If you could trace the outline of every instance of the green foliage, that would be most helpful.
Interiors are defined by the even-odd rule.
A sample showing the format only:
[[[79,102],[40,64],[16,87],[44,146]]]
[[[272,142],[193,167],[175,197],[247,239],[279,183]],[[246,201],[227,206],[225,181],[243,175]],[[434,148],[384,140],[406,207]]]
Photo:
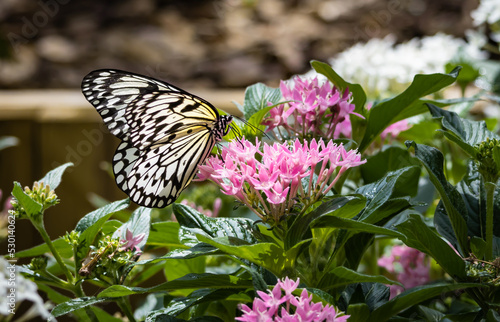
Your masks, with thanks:
[[[60,185],[63,172],[72,164],[66,164],[51,171],[30,189],[15,182],[12,193],[15,198],[13,214],[32,221],[45,243],[16,253],[17,258],[32,258],[31,264],[18,268],[22,274],[34,280],[55,306],[51,313],[56,317],[70,315],[79,320],[117,320],[98,307],[105,303],[115,302],[130,321],[232,321],[239,313],[238,304],[251,302],[259,291],[271,290],[279,278],[301,279],[295,296],[305,288],[315,301],[335,306],[351,315],[350,321],[373,321],[402,320],[410,318],[463,320],[496,318],[499,312],[500,240],[500,191],[493,173],[500,168],[500,151],[497,134],[488,130],[485,122],[470,121],[439,107],[477,100],[473,98],[438,100],[430,96],[456,81],[460,67],[447,74],[417,75],[410,86],[401,94],[375,103],[370,110],[366,110],[366,95],[360,85],[348,83],[327,64],[314,61],[310,64],[318,72],[326,76],[341,92],[351,91],[355,111],[367,118],[352,117],[353,138],[342,142],[359,148],[367,162],[358,168],[347,171],[332,191],[303,205],[297,202],[273,228],[253,218],[236,217],[230,209],[228,217],[211,218],[184,204],[173,204],[171,209],[177,221],[165,221],[150,209],[140,207],[131,212],[129,199],[111,202],[83,216],[76,226],[63,237],[50,239],[43,225],[44,211],[58,202],[54,189]],[[383,274],[376,262],[382,252],[381,246],[395,243],[404,244],[426,254],[440,270],[440,280],[410,288],[391,299],[389,288],[406,285],[396,274]],[[241,123],[241,133],[249,137],[264,129],[261,123],[271,108],[283,102],[280,90],[257,84],[246,89],[242,110],[248,124]],[[427,112],[440,120],[442,130],[436,132],[440,125],[436,121],[425,120],[405,133],[407,150],[399,141],[385,146],[377,138],[387,126],[406,118]],[[431,146],[443,138],[470,157],[466,173],[450,153]],[[428,211],[421,211],[422,182],[434,185],[437,198],[430,197]],[[200,185],[194,195],[208,205],[215,194],[208,192]],[[131,296],[143,299],[144,303],[133,309],[130,300]],[[447,173],[459,173],[461,179],[453,186]],[[317,170],[311,180],[318,181],[322,174]],[[460,79],[466,85],[474,74]],[[92,284],[92,297],[86,293],[88,284]],[[307,178],[302,178],[302,189],[307,189]]]

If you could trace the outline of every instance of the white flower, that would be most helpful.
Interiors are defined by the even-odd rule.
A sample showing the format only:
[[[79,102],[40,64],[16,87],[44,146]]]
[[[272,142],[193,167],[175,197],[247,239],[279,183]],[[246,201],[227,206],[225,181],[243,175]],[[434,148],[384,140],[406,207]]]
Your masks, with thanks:
[[[471,12],[471,16],[473,19],[474,25],[478,26],[484,23],[487,23],[491,25],[496,23],[496,22],[500,21],[500,1],[496,0],[481,0],[479,5],[477,9]]]
[[[467,44],[464,40],[441,33],[423,38],[415,38],[405,43],[396,45],[396,40],[394,36],[390,35],[382,39],[372,39],[365,43],[359,43],[339,54],[329,61],[335,71],[347,81],[360,84],[367,93],[368,98],[372,100],[383,97],[387,97],[402,92],[411,82],[416,74],[445,73],[445,65],[457,57],[463,58],[484,59],[484,55],[477,47]]]
[[[19,319],[15,321],[27,321],[37,316],[43,317],[41,318],[54,320],[42,298],[40,296],[37,291],[37,285],[32,281],[23,277],[22,275],[17,272],[17,267],[15,267],[3,258],[0,258],[0,315],[8,316],[13,313],[9,309],[17,309],[23,301],[27,300],[33,303],[29,310]],[[11,306],[10,298],[11,294],[15,296],[15,305]]]

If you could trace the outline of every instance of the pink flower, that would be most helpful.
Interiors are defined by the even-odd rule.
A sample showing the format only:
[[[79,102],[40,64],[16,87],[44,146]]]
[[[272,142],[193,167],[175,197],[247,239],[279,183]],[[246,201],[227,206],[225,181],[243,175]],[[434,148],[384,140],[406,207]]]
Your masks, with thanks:
[[[397,274],[397,280],[404,285],[406,289],[426,284],[430,281],[430,269],[428,260],[425,254],[417,250],[404,245],[394,245],[390,255],[381,257],[378,261],[378,265],[385,268],[388,272]],[[390,285],[391,299],[403,291],[403,289],[398,285]]]
[[[386,140],[384,139],[389,136],[394,139],[395,138],[402,132],[407,130],[411,127],[408,123],[406,119],[402,120],[394,123],[390,125],[382,132],[380,136],[381,136],[382,140]]]
[[[133,233],[127,228],[126,234],[126,238],[125,240],[121,240],[122,246],[118,249],[121,251],[132,250],[136,252],[141,252],[141,249],[136,245],[139,245],[142,240],[144,239],[145,235],[144,233],[139,234],[133,237]]]
[[[346,321],[350,316],[336,310],[335,307],[328,305],[324,306],[321,302],[316,303],[312,302],[312,295],[309,294],[306,289],[302,290],[300,297],[294,296],[292,293],[299,284],[299,279],[295,282],[286,277],[285,281],[278,280],[272,291],[268,290],[268,292],[256,291],[260,298],[255,298],[253,302],[252,309],[244,304],[239,305],[243,313],[241,317],[236,318],[237,321],[251,322],[270,321],[276,321],[319,322],[326,321],[333,322]],[[282,290],[285,290],[285,296],[282,295]]]
[[[282,216],[288,214],[296,203],[300,202],[306,207],[315,202],[328,192],[348,168],[365,163],[367,160],[361,160],[361,156],[356,150],[346,151],[343,145],[336,145],[330,141],[327,145],[321,140],[312,140],[310,144],[298,140],[288,143],[262,144],[262,152],[259,148],[261,144],[257,139],[255,145],[244,139],[231,142],[222,149],[221,157],[210,157],[200,168],[199,180],[210,179],[221,187],[221,191],[226,194],[232,195],[238,200],[246,205],[261,218],[272,224],[278,222]],[[317,180],[312,180],[317,164],[321,167],[320,175]],[[310,185],[305,190],[301,180],[308,177]]]
[[[266,132],[273,131],[275,128],[280,136],[284,137],[281,129],[286,130],[289,138],[298,135],[302,137],[310,135],[314,137],[331,139],[338,138],[342,135],[349,137],[351,133],[349,116],[353,114],[359,117],[364,117],[354,112],[355,106],[351,103],[351,94],[347,90],[343,95],[328,81],[320,85],[317,78],[307,79],[303,79],[297,76],[289,82],[280,81],[280,90],[284,100],[288,101],[288,109],[282,104],[270,110],[270,117],[263,120],[262,124],[268,126]]]

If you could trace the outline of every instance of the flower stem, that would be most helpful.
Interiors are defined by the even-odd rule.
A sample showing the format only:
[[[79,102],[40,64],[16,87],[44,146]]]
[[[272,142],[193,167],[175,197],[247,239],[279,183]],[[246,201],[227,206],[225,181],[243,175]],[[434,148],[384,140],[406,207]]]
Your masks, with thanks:
[[[49,248],[51,252],[61,268],[61,269],[66,276],[67,280],[70,284],[74,284],[74,277],[69,270],[62,259],[59,253],[54,246],[44,226],[43,219],[42,215],[41,217],[42,217],[40,221],[34,220],[31,221],[34,226],[38,231],[42,237],[42,238]]]
[[[494,196],[496,185],[491,182],[485,182],[486,198],[486,223],[485,227],[486,231],[486,241],[485,260],[493,260],[493,242],[494,208]]]

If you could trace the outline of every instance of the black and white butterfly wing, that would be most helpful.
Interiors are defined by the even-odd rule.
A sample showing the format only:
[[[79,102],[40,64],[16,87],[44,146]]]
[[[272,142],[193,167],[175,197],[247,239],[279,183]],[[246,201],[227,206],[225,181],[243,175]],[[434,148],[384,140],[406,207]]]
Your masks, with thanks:
[[[196,174],[197,166],[204,161],[217,141],[227,133],[226,125],[231,122],[231,117],[219,116],[218,112],[211,104],[172,85],[140,75],[114,70],[98,70],[87,75],[82,82],[82,91],[87,99],[92,103],[100,114],[111,133],[122,139],[113,159],[113,168],[117,184],[134,202],[147,207],[164,207],[174,202]]]

